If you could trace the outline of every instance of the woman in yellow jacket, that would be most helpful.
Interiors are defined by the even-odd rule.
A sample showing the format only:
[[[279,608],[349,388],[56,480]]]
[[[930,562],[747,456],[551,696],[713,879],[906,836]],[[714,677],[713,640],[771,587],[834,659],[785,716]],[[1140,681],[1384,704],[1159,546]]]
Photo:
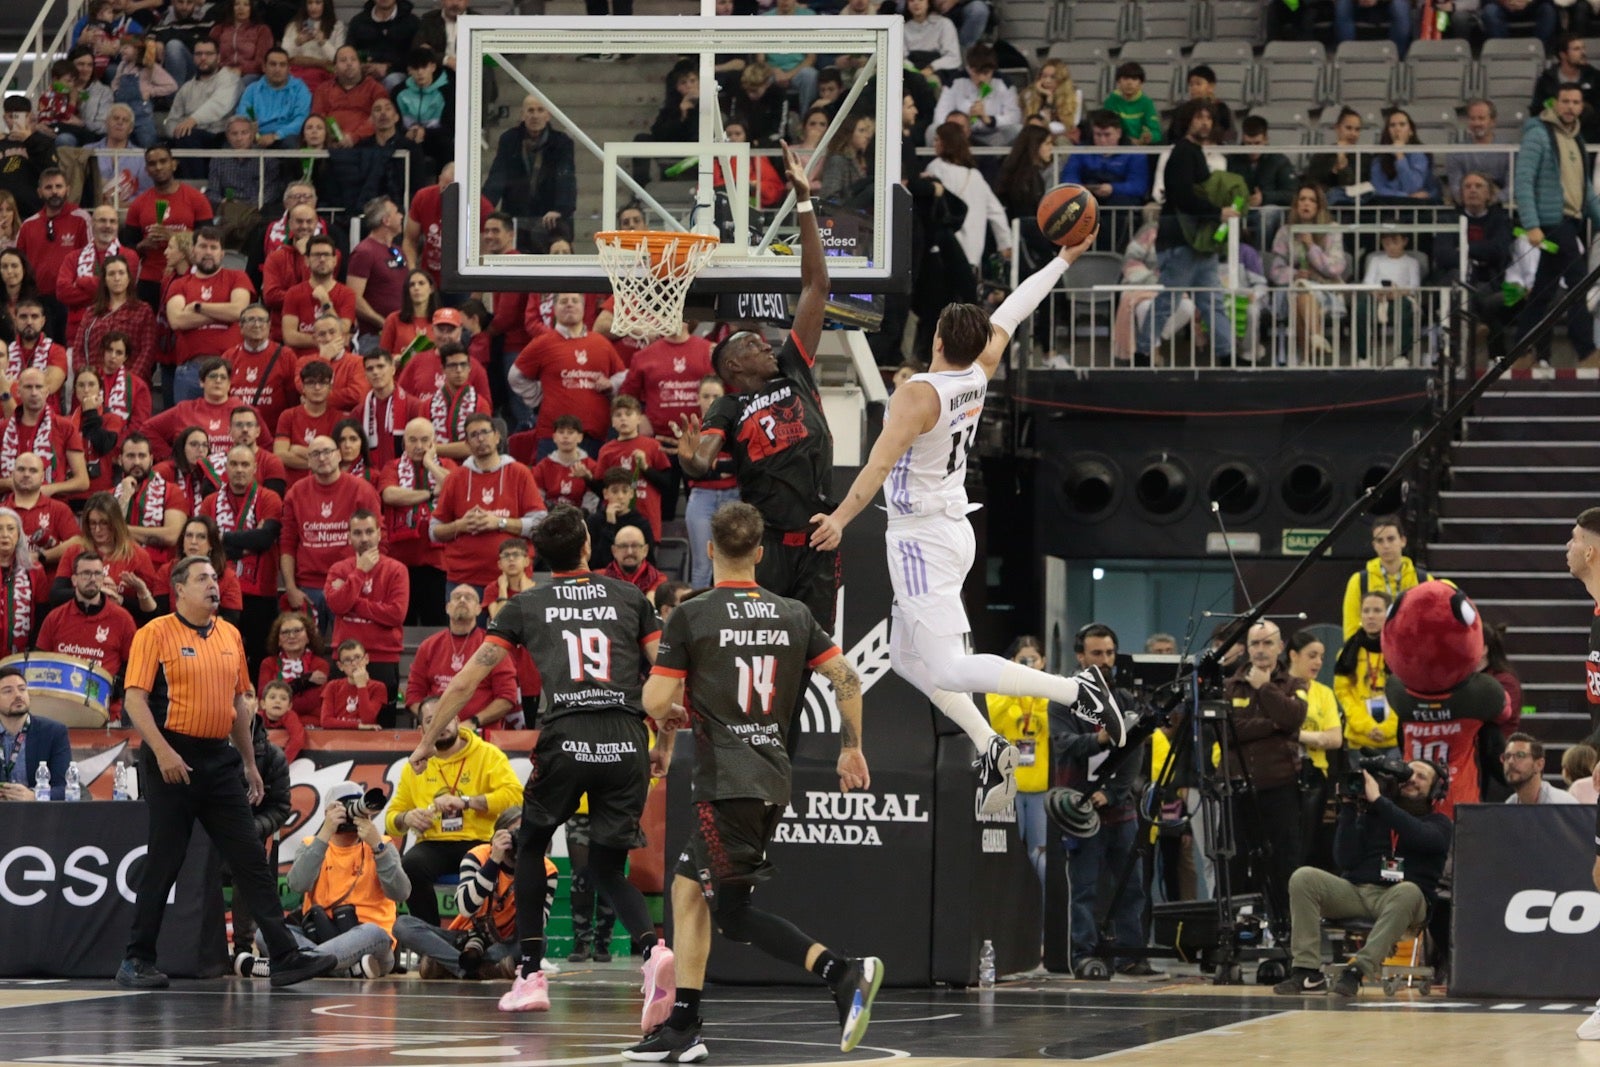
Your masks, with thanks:
[[[1019,697],[988,694],[988,713],[993,729],[1018,748],[1020,760],[1016,770],[1017,793],[1014,801],[1020,835],[1043,885],[1046,871],[1046,828],[1045,799],[1050,783],[1048,699],[1040,697]],[[1007,653],[1008,658],[1025,667],[1044,670],[1043,646],[1037,637],[1026,635],[1016,638]]]
[[[1334,692],[1345,721],[1345,740],[1353,758],[1398,755],[1398,718],[1388,706],[1384,695],[1387,673],[1381,649],[1381,631],[1391,600],[1384,591],[1370,591],[1362,598],[1360,612],[1361,627],[1346,641],[1336,664]]]
[[[1307,714],[1299,733],[1299,741],[1304,751],[1300,779],[1301,784],[1303,863],[1318,854],[1316,846],[1328,798],[1330,773],[1328,752],[1342,747],[1344,730],[1334,691],[1317,680],[1325,658],[1325,646],[1315,633],[1307,629],[1291,635],[1286,647],[1287,671],[1295,683],[1296,693],[1306,702]]]

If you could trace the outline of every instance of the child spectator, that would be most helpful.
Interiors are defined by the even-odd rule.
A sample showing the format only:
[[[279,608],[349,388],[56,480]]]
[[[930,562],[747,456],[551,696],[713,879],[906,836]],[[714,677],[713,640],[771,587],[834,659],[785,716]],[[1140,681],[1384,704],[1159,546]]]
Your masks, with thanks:
[[[998,59],[993,46],[979,42],[967,50],[966,61],[967,78],[959,78],[941,93],[934,114],[935,127],[947,121],[952,112],[958,111],[968,116],[970,128],[969,135],[973,143],[988,146],[1011,145],[1021,128],[1023,117],[1015,90],[997,77]]]
[[[590,566],[594,571],[602,570],[612,562],[611,546],[619,529],[628,525],[640,529],[653,548],[654,541],[652,528],[634,504],[636,478],[634,472],[627,468],[616,468],[605,471],[600,509],[587,517],[591,546]]]
[[[634,507],[648,519],[653,540],[660,540],[662,515],[660,495],[677,475],[657,438],[640,436],[642,405],[636,397],[624,394],[613,398],[611,414],[612,425],[616,436],[601,447],[598,458],[599,466],[604,470],[629,468],[635,476]]]
[[[314,92],[324,82],[331,80],[336,54],[344,44],[346,31],[344,23],[336,17],[333,0],[302,0],[295,18],[285,29],[280,43],[290,57],[292,75],[299,78]]]
[[[1420,266],[1417,260],[1407,255],[1408,235],[1401,233],[1385,233],[1380,237],[1381,253],[1368,256],[1362,283],[1376,291],[1356,294],[1355,329],[1355,350],[1358,365],[1365,365],[1375,358],[1396,366],[1409,366],[1409,352],[1413,339],[1414,297],[1421,284]]]
[[[574,414],[558,416],[554,423],[552,433],[555,451],[537,462],[533,468],[535,479],[548,504],[552,507],[559,500],[584,510],[592,510],[595,502],[589,490],[599,466],[581,449],[584,437],[582,423]]]
[[[407,139],[421,147],[435,165],[441,167],[451,159],[450,101],[447,95],[449,76],[443,69],[437,55],[426,46],[412,49],[407,60],[407,78],[394,97]]]
[[[343,676],[328,682],[323,688],[319,725],[325,729],[377,729],[379,715],[387,701],[387,690],[384,683],[370,677],[368,670],[368,655],[359,641],[345,640],[338,647],[338,664]]]
[[[260,713],[269,729],[284,729],[288,735],[283,747],[286,759],[292,762],[305,747],[306,737],[305,728],[300,716],[293,708],[293,692],[289,684],[278,678],[267,683],[261,692],[260,703]]]
[[[41,94],[36,110],[36,122],[39,127],[53,133],[58,127],[78,124],[77,106],[78,94],[72,62],[66,59],[58,59],[52,64],[50,87]]]
[[[1118,66],[1116,73],[1116,90],[1103,101],[1103,108],[1115,112],[1122,121],[1125,134],[1133,144],[1146,145],[1161,143],[1161,133],[1159,113],[1154,102],[1143,90],[1145,75],[1144,67],[1135,62],[1125,62]]]
[[[132,141],[142,149],[155,144],[157,136],[152,100],[169,100],[177,92],[179,85],[160,63],[160,45],[137,34],[127,34],[119,42],[119,62],[111,77],[114,101],[131,107],[135,120]]]

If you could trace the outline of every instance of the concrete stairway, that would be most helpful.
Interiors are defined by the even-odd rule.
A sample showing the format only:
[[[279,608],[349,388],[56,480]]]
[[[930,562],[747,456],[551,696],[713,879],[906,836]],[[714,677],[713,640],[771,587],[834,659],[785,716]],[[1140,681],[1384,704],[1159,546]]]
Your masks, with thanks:
[[[1589,719],[1583,684],[1589,622],[1594,608],[1580,583],[1566,571],[1564,548],[1577,512],[1600,502],[1600,384],[1592,381],[1510,381],[1482,399],[1464,425],[1465,439],[1455,447],[1451,467],[1451,488],[1440,494],[1441,529],[1438,541],[1429,547],[1428,566],[1434,574],[1457,581],[1476,601],[1486,620],[1507,627],[1506,650],[1524,685],[1524,705],[1537,708],[1537,714],[1524,719],[1525,726],[1547,743],[1560,747],[1587,736]]]

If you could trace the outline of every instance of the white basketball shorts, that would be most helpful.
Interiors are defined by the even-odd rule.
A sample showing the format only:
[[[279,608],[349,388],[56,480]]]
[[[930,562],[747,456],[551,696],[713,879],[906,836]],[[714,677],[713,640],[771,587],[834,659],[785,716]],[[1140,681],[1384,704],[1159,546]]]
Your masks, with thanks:
[[[894,594],[893,613],[898,620],[920,624],[936,635],[968,634],[970,626],[962,599],[962,587],[975,559],[975,535],[969,522],[940,514],[889,523],[886,535],[888,563]]]

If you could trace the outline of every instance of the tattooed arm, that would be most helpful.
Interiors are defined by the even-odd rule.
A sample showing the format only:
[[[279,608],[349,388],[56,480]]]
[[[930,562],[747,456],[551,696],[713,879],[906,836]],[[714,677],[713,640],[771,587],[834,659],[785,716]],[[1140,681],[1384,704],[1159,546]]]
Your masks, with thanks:
[[[421,738],[410,758],[413,769],[420,775],[425,770],[428,759],[435,753],[437,739],[449,723],[454,721],[471,696],[488,677],[491,671],[505,659],[507,652],[505,646],[495,641],[485,641],[461,671],[453,678],[440,698],[431,718],[424,727]]]
[[[865,758],[861,748],[862,690],[860,678],[841,653],[816,666],[817,671],[825,676],[833,686],[841,718],[841,751],[836,769],[839,775],[841,792],[870,788],[870,776]]]

